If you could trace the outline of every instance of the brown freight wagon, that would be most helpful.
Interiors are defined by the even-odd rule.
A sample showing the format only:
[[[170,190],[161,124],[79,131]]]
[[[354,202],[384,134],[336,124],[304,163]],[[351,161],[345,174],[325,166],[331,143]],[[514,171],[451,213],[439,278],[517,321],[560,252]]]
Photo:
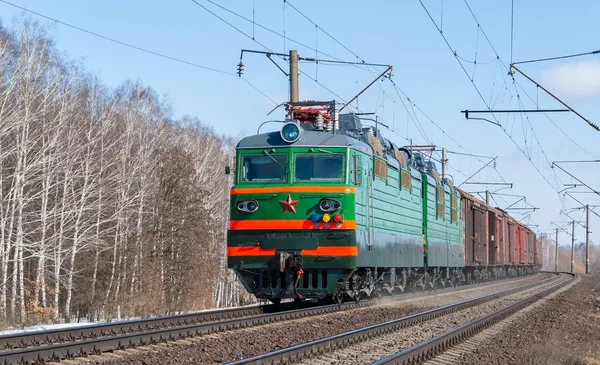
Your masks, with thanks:
[[[506,263],[505,252],[506,251],[504,239],[505,227],[504,213],[500,210],[496,208],[488,207],[487,211],[488,219],[488,265],[503,265]]]
[[[517,264],[522,265],[527,263],[527,255],[526,257],[527,251],[526,230],[525,226],[520,223],[517,223],[517,252],[518,250],[517,259]]]
[[[461,199],[465,231],[465,266],[488,266],[488,248],[487,241],[488,237],[487,208],[485,204],[466,192],[459,190],[461,194]]]
[[[507,223],[508,239],[507,248],[509,252],[509,262],[506,264],[514,265],[518,264],[519,260],[518,253],[519,252],[518,247],[518,235],[517,228],[518,226],[514,219],[510,217],[507,218]]]

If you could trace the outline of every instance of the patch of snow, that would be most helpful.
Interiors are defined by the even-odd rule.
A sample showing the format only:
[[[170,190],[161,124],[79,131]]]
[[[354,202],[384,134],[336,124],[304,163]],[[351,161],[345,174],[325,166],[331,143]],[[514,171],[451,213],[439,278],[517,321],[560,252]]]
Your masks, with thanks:
[[[56,329],[69,328],[73,328],[91,325],[96,324],[95,322],[82,322],[78,323],[67,323],[49,324],[37,325],[23,328],[11,329],[4,330],[0,331],[0,335],[6,335],[22,333],[26,332],[30,332],[39,331]]]

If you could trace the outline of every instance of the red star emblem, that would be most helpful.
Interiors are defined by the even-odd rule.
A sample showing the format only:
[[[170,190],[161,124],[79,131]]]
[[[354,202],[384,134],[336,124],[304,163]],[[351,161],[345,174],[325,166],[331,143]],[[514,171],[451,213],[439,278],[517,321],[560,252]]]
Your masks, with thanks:
[[[293,212],[294,213],[296,213],[295,207],[294,206],[300,201],[296,201],[292,200],[291,196],[289,193],[288,196],[286,200],[279,201],[283,208],[283,213],[284,213],[289,210]]]

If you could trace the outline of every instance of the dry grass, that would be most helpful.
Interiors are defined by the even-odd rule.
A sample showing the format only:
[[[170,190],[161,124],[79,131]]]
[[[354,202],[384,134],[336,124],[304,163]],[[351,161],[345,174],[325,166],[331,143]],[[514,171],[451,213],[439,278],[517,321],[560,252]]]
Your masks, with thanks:
[[[573,349],[566,348],[565,343],[556,337],[553,337],[536,347],[532,348],[518,359],[514,364],[523,365],[576,365],[585,363],[580,356],[575,355]]]
[[[537,344],[521,352],[514,363],[521,365],[574,365],[578,364],[595,365],[600,365],[600,274],[595,274],[585,280],[592,283],[588,299],[581,299],[573,301],[568,309],[566,320],[560,324],[558,328],[554,329],[547,338],[535,341]]]

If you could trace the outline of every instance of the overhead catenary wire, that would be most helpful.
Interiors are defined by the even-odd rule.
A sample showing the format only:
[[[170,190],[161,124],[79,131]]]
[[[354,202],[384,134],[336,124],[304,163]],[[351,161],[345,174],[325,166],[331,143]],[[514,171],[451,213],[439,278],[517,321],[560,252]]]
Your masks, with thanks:
[[[285,3],[292,8],[297,11],[311,23],[320,29],[328,36],[357,58],[361,62],[357,62],[358,66],[366,62],[361,57],[346,46],[336,38],[334,37],[328,32],[321,27],[316,23],[309,18],[297,8],[292,4],[288,1]],[[211,0],[205,0],[212,4],[238,17],[247,21],[251,21],[250,20],[218,4]],[[256,23],[256,27],[257,26],[279,36],[286,37],[286,39],[290,40],[290,38],[283,35],[268,28]],[[418,116],[417,118],[415,113],[415,119],[407,109],[407,113],[411,116],[412,121],[419,125]],[[314,49],[316,53],[328,55],[323,52],[314,48],[301,44],[300,44],[310,49]],[[429,140],[424,132],[421,128],[417,127],[420,131],[425,139]],[[416,107],[424,114],[420,108],[413,102],[411,104],[411,109]],[[458,143],[457,143],[455,139],[450,136],[450,138],[458,144],[460,148],[464,149],[464,147]],[[409,140],[406,136],[401,135],[395,131],[394,132],[403,138]],[[339,58],[329,55],[329,57],[339,60]],[[337,95],[330,90],[326,88],[330,92],[338,97]],[[308,77],[317,82],[316,80],[305,74]],[[496,170],[497,174],[502,178],[498,171]],[[445,135],[447,134],[440,128]],[[196,3],[198,2],[192,0]],[[414,108],[412,112],[414,113]],[[440,127],[436,125],[438,128]],[[429,117],[426,118],[430,119]]]
[[[443,136],[448,134],[426,114],[402,91],[408,102],[411,107],[413,113],[411,114],[403,100],[402,96],[398,95],[408,115],[423,138],[431,144],[431,142],[424,132],[424,130],[414,110],[414,106],[442,132]],[[289,0],[286,2],[311,23],[320,29],[349,52],[360,60],[364,61],[361,57],[330,34],[322,28],[318,26],[318,24],[292,5]],[[454,141],[459,147],[468,152],[462,145],[455,140],[452,136],[448,135],[452,141]],[[398,93],[399,88],[390,77],[389,79],[396,90],[396,93]],[[501,174],[496,169],[496,172],[501,179],[505,182],[505,181]],[[479,161],[485,163],[480,158]],[[500,57],[496,56],[496,60]],[[409,137],[402,137],[406,139]]]
[[[209,71],[231,76],[236,76],[236,74],[234,73],[206,66],[193,62],[154,51],[106,36],[99,33],[88,30],[45,15],[40,13],[17,5],[4,0],[0,0],[1,2],[50,21],[93,36],[99,38],[148,54],[165,59]],[[262,91],[248,80],[242,77],[243,80],[255,90],[273,103],[277,104],[273,99],[269,97]]]
[[[482,27],[480,28],[488,44],[496,55],[498,59],[508,74],[512,78],[515,89],[518,97],[519,93],[518,89],[519,87],[532,102],[534,102],[532,98],[518,82],[513,77],[509,66],[505,64],[503,60],[500,57],[494,46],[487,35]],[[589,155],[592,155],[587,151],[586,151],[577,143],[570,137],[545,113],[544,114],[547,119],[551,121],[554,126],[566,136],[576,145],[586,153]],[[463,0],[471,15],[474,20],[477,24],[480,24],[475,14],[471,8],[467,0]],[[581,54],[569,55],[574,57],[580,55],[600,53],[600,50]],[[511,52],[511,64],[515,64],[512,61],[512,49]],[[529,121],[528,116],[526,116],[528,121]],[[425,9],[422,2],[421,3]]]
[[[448,136],[455,144],[469,155],[469,156],[477,158],[482,164],[486,163],[485,161],[481,160],[480,156],[475,155],[467,149],[460,143],[442,128],[430,117],[413,101],[408,96],[402,89],[398,87],[396,83],[390,78],[390,81],[396,90],[397,93],[402,93],[407,100],[412,105],[432,123],[436,128],[442,132],[443,136]],[[506,182],[500,173],[495,169],[496,172],[502,181]],[[398,94],[398,95],[404,104],[402,97]]]
[[[321,27],[293,5],[289,0],[284,0],[288,5],[302,16],[307,20],[318,28],[325,34],[342,47],[353,55],[358,59],[364,63],[365,61],[361,58],[355,53],[342,43]]]
[[[0,0],[0,2],[45,19],[81,32],[83,32],[98,38],[130,48],[149,54],[166,59],[188,65],[193,67],[228,75],[235,76],[235,73],[230,72],[184,60],[180,58],[174,57],[138,46],[113,38],[65,22],[15,4],[5,0]]]
[[[518,99],[520,99],[519,92],[517,87],[517,83],[518,84],[512,75],[509,68],[500,57],[493,44],[481,26],[479,21],[476,16],[469,4],[467,0],[463,0],[466,6],[474,20],[478,25],[488,44],[491,48],[507,72],[511,75],[517,96]],[[548,184],[552,187],[552,186],[546,178],[541,172],[537,166],[531,161],[531,158],[524,153],[529,160],[536,169]],[[471,80],[473,85],[486,105],[487,105],[475,83]],[[532,131],[533,131],[533,127],[529,118],[526,114],[525,117]],[[511,134],[507,134],[509,137],[522,152],[524,152],[516,143],[512,137],[512,131]],[[425,10],[429,15],[429,13],[424,5],[421,0],[419,0]],[[534,136],[538,144],[541,147],[539,140],[535,134]],[[555,173],[553,175],[556,180],[561,181]],[[451,48],[446,38],[442,35],[447,44]],[[549,160],[544,152],[542,151],[547,161],[549,162]],[[435,25],[435,22],[430,15],[430,18]],[[512,50],[511,52],[511,61],[512,59]],[[557,189],[553,187],[554,190],[557,191]],[[528,95],[527,95],[530,99],[532,98]],[[547,119],[550,117],[546,115]],[[505,133],[507,133],[505,129]]]
[[[253,23],[257,27],[282,38],[285,40],[306,48],[317,53],[331,58],[338,61],[343,61],[343,60],[328,53],[324,52],[316,47],[311,46],[287,36],[287,34],[283,34],[272,29],[262,24],[255,22],[248,18],[214,1],[210,0],[204,0],[209,3],[221,9],[226,12],[235,16],[247,22]],[[365,71],[369,70],[365,67],[361,67],[362,62],[356,62],[354,66]]]
[[[548,179],[541,171],[531,160],[528,155],[525,151],[514,139],[506,130],[504,127],[500,127],[518,149],[527,157],[529,161],[536,170],[548,184],[553,190],[557,191],[556,187],[552,185]],[[441,31],[439,27],[424,4],[422,0],[418,0],[433,24],[440,34],[449,49],[453,54],[456,58],[456,54],[453,48],[449,42],[447,38]],[[477,86],[471,78],[468,72],[460,61],[461,60],[456,59],[458,63],[465,74],[468,77],[480,98],[484,103],[488,109],[492,109],[483,96],[481,92]],[[487,39],[495,53],[498,54],[485,33],[482,28],[481,30],[483,35]],[[476,19],[474,14],[471,9],[466,0],[465,3],[471,12],[472,16]],[[497,118],[492,114],[497,123],[500,124]],[[480,23],[476,20],[478,24]]]
[[[248,34],[240,29],[217,14],[195,0],[190,0],[195,4],[203,9],[215,17],[241,34],[250,39],[271,53],[276,54],[276,52],[274,52],[268,47],[263,44],[256,39],[253,39],[251,35]],[[302,74],[320,86],[345,103],[345,99],[340,96],[329,88],[324,85],[317,80],[314,79],[305,72],[298,68],[298,72]],[[285,61],[288,62],[284,57],[277,55]],[[212,3],[212,1],[206,0]]]
[[[513,63],[511,59],[511,64],[515,65],[516,64],[522,64],[540,62],[556,60],[571,58],[584,56],[591,55],[600,54],[600,50],[596,50],[594,51],[586,52],[575,54],[543,58],[530,60],[515,62]]]

